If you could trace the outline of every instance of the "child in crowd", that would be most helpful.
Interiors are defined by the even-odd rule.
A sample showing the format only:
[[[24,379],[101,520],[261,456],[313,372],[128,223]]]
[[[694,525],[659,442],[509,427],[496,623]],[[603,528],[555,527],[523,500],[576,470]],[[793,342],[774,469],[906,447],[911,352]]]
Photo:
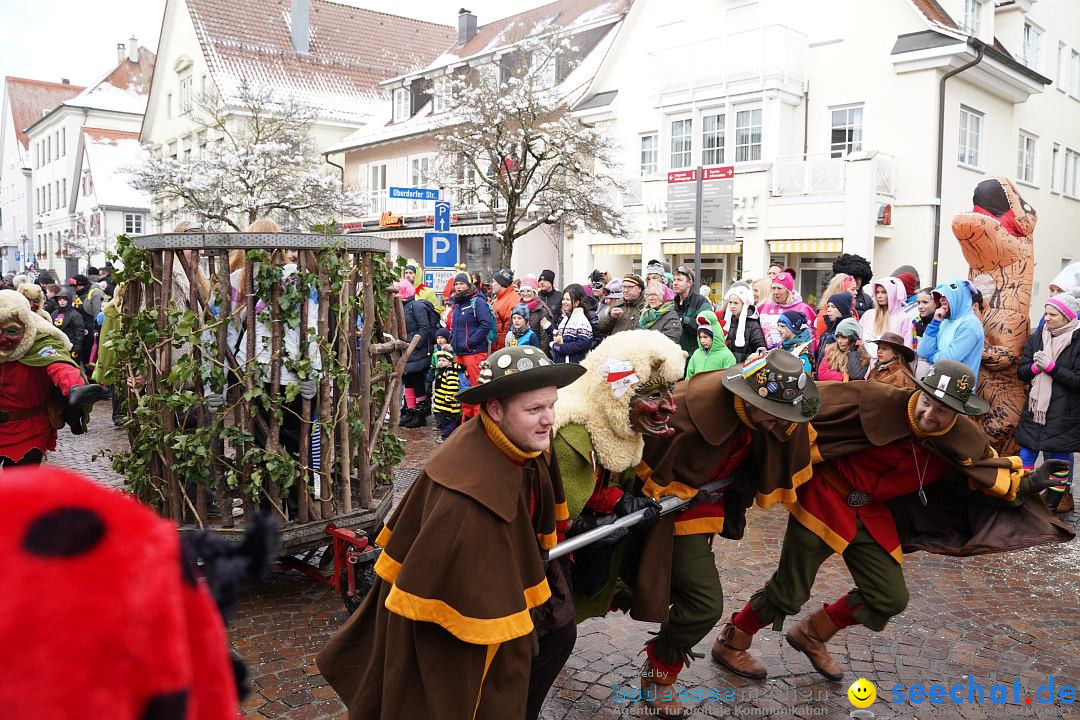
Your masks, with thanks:
[[[817,379],[821,381],[833,380],[845,382],[864,379],[870,360],[860,342],[862,334],[859,322],[852,318],[845,318],[838,323],[835,330],[835,340],[826,347],[817,370]]]
[[[810,355],[811,335],[807,319],[801,311],[789,310],[784,312],[779,316],[777,325],[781,341],[780,346],[784,351],[794,354],[802,359],[805,372],[812,373],[813,367]]]
[[[56,296],[57,308],[52,314],[53,324],[61,330],[68,338],[72,346],[72,357],[78,359],[84,342],[88,341],[85,331],[85,327],[81,312],[73,306],[76,295],[74,289],[70,287],[65,287]]]
[[[876,359],[866,376],[866,380],[875,380],[904,388],[915,388],[914,378],[912,365],[916,357],[914,350],[904,344],[904,339],[896,333],[887,332],[879,338],[877,342]]]
[[[437,365],[433,385],[433,409],[436,423],[441,432],[436,442],[443,443],[461,423],[462,407],[457,395],[459,391],[468,388],[470,384],[462,366],[455,362],[453,352],[448,349],[439,349],[432,354]]]
[[[505,347],[524,345],[539,347],[539,339],[529,324],[529,311],[526,305],[522,303],[515,306],[511,313],[511,323],[505,337]]]
[[[686,379],[689,380],[694,374],[709,371],[726,369],[736,363],[734,355],[726,345],[724,326],[714,311],[710,310],[701,311],[696,317],[698,348],[691,357],[687,366]]]

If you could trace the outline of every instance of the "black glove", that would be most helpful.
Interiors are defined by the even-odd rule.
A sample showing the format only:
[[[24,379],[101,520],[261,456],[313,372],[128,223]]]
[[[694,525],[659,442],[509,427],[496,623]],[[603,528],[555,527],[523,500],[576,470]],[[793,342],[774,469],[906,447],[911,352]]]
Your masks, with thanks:
[[[1064,460],[1048,460],[1033,471],[1029,477],[1029,485],[1032,493],[1037,494],[1051,487],[1062,483],[1065,479],[1052,476],[1056,472],[1066,472],[1069,467],[1069,463]]]
[[[93,404],[102,400],[108,399],[110,395],[108,389],[99,384],[89,384],[75,387],[70,390],[67,399],[68,405],[72,407],[79,407]]]
[[[658,518],[661,511],[661,505],[656,501],[650,498],[624,493],[615,505],[614,510],[616,516],[621,517],[628,515],[641,510],[645,510],[646,512],[643,522],[647,523]]]
[[[613,514],[598,515],[587,511],[579,516],[571,525],[566,534],[567,537],[572,537],[615,522],[617,516]],[[611,545],[621,541],[629,534],[630,528],[623,527],[613,531],[606,536],[590,544],[589,547]]]

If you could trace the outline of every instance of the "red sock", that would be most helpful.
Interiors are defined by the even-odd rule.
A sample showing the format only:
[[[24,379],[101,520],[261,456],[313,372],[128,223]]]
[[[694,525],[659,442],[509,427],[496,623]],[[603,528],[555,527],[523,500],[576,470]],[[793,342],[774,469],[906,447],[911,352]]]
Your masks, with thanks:
[[[413,410],[416,409],[417,400],[415,390],[410,388],[404,388],[404,398],[407,409]]]
[[[855,618],[853,613],[856,608],[849,607],[848,602],[848,596],[845,596],[825,607],[825,611],[833,622],[841,629],[851,626],[861,624]]]
[[[656,669],[666,674],[677,676],[683,667],[683,663],[681,660],[676,664],[670,664],[658,659],[654,653],[654,643],[648,643],[645,647],[647,657],[651,665]]]
[[[748,602],[737,614],[733,616],[732,623],[736,628],[749,635],[753,635],[762,628],[766,627],[769,623],[762,621],[756,614]]]

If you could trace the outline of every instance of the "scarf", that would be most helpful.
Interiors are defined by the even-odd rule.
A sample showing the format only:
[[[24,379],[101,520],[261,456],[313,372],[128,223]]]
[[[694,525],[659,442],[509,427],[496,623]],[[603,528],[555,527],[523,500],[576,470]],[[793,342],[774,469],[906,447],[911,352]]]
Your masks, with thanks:
[[[742,301],[742,309],[735,324],[735,337],[734,342],[736,347],[744,347],[746,343],[745,333],[746,321],[749,312],[749,308],[754,304],[752,291],[747,287],[741,286],[737,286],[729,290],[727,297],[736,296]],[[732,315],[729,303],[725,308],[724,323],[725,327],[732,328]]]
[[[1029,394],[1029,403],[1034,422],[1039,425],[1045,425],[1046,419],[1046,413],[1050,403],[1052,392],[1052,378],[1048,372],[1042,371],[1035,375]],[[1050,355],[1051,363],[1055,362],[1062,351],[1069,346],[1080,321],[1074,319],[1056,330],[1051,330],[1044,324],[1041,335],[1043,349]]]
[[[674,307],[672,301],[668,301],[661,304],[659,308],[652,308],[647,306],[642,309],[639,321],[640,326],[645,329],[652,329],[655,324],[668,312],[673,311]]]

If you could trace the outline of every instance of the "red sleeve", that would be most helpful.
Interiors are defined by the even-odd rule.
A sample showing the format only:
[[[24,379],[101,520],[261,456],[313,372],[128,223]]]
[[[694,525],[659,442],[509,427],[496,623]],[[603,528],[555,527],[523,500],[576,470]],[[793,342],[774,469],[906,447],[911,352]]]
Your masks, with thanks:
[[[46,366],[47,371],[52,384],[59,388],[64,396],[67,396],[72,388],[86,384],[84,379],[80,370],[72,365],[65,362],[53,362]]]
[[[614,512],[614,507],[621,498],[624,493],[620,488],[613,486],[597,488],[587,502],[585,506],[590,509],[599,514],[610,514]]]

